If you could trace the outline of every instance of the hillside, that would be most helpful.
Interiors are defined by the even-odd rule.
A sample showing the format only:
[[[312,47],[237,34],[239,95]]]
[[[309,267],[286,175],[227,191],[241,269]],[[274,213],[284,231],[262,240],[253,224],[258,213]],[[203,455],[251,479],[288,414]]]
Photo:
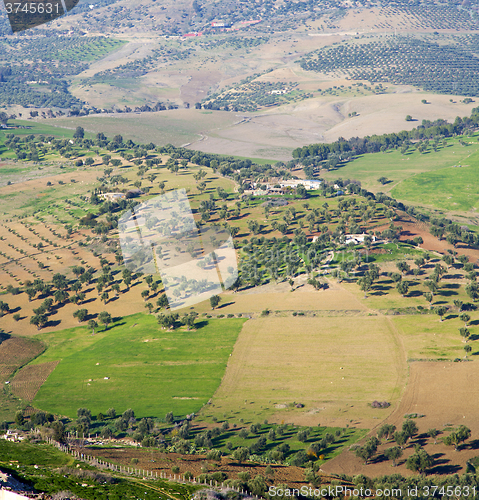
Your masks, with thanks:
[[[411,475],[407,459],[415,453],[415,443],[434,456],[436,444],[424,434],[433,427],[442,441],[459,425],[466,425],[474,437],[479,430],[475,421],[476,403],[462,405],[457,383],[474,376],[477,335],[477,235],[447,217],[410,208],[386,195],[365,190],[357,183],[337,178],[314,191],[287,190],[279,206],[267,195],[242,195],[252,181],[279,183],[292,180],[301,172],[299,164],[259,164],[246,160],[195,153],[187,149],[140,144],[119,136],[110,141],[105,136],[65,138],[46,137],[52,130],[38,128],[36,135],[22,129],[3,133],[4,176],[0,194],[7,203],[1,224],[8,237],[0,241],[3,324],[7,335],[37,337],[48,348],[11,378],[11,370],[3,375],[8,383],[3,416],[11,426],[14,407],[23,406],[28,427],[30,407],[62,416],[69,429],[95,430],[122,438],[129,433],[146,448],[167,447],[170,453],[200,447],[232,455],[246,446],[257,462],[273,460],[284,465],[323,466],[330,472],[354,471],[378,476],[389,471],[383,448],[395,445],[391,438],[375,448],[373,464],[362,465],[354,449],[338,453],[368,433],[374,436],[384,421],[400,429],[406,413],[417,417],[417,428],[396,470]],[[144,201],[179,187],[187,188],[196,221],[202,227],[222,225],[234,234],[240,275],[232,290],[222,294],[219,305],[206,300],[172,314],[166,307],[162,276],[130,272],[123,267],[116,226],[121,212],[137,203],[134,198],[117,204],[102,200],[100,193],[141,186]],[[431,463],[430,471],[464,471],[476,452],[473,444],[464,444],[459,454],[445,442],[441,446],[442,460]],[[162,415],[171,411],[180,421],[189,412],[197,413],[194,431],[177,443]],[[449,369],[445,377],[456,382],[440,389],[450,403],[439,408],[417,396],[417,388],[436,394],[437,365]],[[104,419],[109,407],[124,413],[131,407],[147,428],[122,417]],[[445,159],[466,137],[453,137],[436,148]],[[82,406],[101,418],[88,421],[75,418],[75,411]],[[312,436],[304,441],[292,437],[304,427]],[[346,234],[368,234],[348,245]],[[247,429],[259,421],[270,423],[260,431]],[[201,426],[218,428],[220,434],[208,436]],[[186,300],[189,286],[179,287],[179,297]],[[285,438],[294,440],[294,449],[281,447]],[[421,164],[420,151],[411,154]],[[169,381],[156,388],[159,379]]]
[[[396,132],[413,124],[403,122],[407,113],[419,120],[452,119],[472,109],[469,104],[458,106],[466,96],[474,96],[476,86],[476,3],[397,3],[385,6],[356,1],[354,7],[345,2],[211,2],[112,2],[105,0],[92,7],[81,3],[68,16],[13,37],[6,35],[0,41],[0,104],[10,113],[22,118],[31,116],[65,125],[69,117],[84,116],[85,128],[94,133],[102,131],[102,122],[106,123],[106,132],[119,133],[133,121],[139,135],[150,133],[154,142],[179,146],[186,144],[206,152],[282,160],[289,160],[292,149],[310,143],[385,131]],[[187,113],[198,106],[206,107],[208,113],[221,110],[220,124],[212,123],[208,115]],[[169,110],[174,126],[148,114]],[[155,138],[152,121],[159,129]],[[429,102],[432,106],[422,106],[421,100]]]

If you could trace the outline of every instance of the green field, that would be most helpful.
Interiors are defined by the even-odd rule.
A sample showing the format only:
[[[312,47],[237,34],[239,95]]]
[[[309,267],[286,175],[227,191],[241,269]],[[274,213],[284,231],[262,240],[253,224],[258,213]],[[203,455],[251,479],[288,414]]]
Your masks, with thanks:
[[[152,142],[159,145],[170,143],[178,146],[198,140],[201,135],[207,131],[225,128],[232,125],[237,119],[234,115],[217,111],[209,115],[202,115],[198,110],[179,110],[144,113],[140,114],[136,113],[122,114],[118,116],[104,115],[50,119],[43,122],[48,128],[52,128],[49,124],[55,124],[61,127],[70,128],[72,135],[77,126],[82,126],[86,132],[103,132],[109,137],[119,134],[125,135],[126,130],[129,139],[141,143]],[[104,89],[108,93],[112,93],[108,89]]]
[[[47,124],[34,121],[24,120],[10,120],[8,125],[21,126],[26,128],[20,128],[1,130],[0,133],[0,144],[2,143],[6,134],[21,135],[39,134],[50,135],[60,138],[68,138],[72,139],[75,132],[76,127],[71,129],[58,126],[52,126]],[[85,138],[94,138],[95,134],[90,134],[85,130]]]
[[[465,166],[460,168],[452,167],[416,175],[405,180],[392,190],[392,196],[397,199],[406,200],[423,205],[428,205],[447,210],[458,211],[476,211],[479,207],[479,193],[477,189],[479,181],[479,171],[477,167],[479,163],[479,154],[476,153],[468,159],[469,166]]]
[[[363,187],[374,192],[385,192],[402,201],[432,205],[440,207],[441,203],[454,210],[467,210],[468,203],[463,203],[463,193],[459,192],[456,197],[453,193],[453,198],[439,202],[439,197],[443,192],[444,186],[442,182],[439,183],[440,191],[435,190],[438,186],[434,184],[427,184],[429,177],[425,176],[423,181],[419,180],[417,184],[413,182],[415,178],[423,179],[424,173],[438,173],[455,165],[473,166],[477,164],[479,160],[478,147],[475,136],[447,140],[447,146],[439,145],[436,153],[430,147],[424,154],[410,148],[408,153],[403,154],[398,150],[362,155],[353,161],[345,164],[334,170],[321,174],[328,180],[334,180],[340,177],[360,180]],[[383,176],[391,182],[383,185],[377,180]],[[453,168],[452,171],[454,175],[462,175],[462,169]],[[462,139],[468,144],[463,147],[458,141]]]
[[[78,407],[87,407],[95,414],[113,407],[120,413],[131,406],[139,417],[162,417],[171,410],[176,416],[196,412],[209,400],[221,382],[229,355],[245,320],[241,319],[217,320],[198,322],[199,328],[195,331],[177,330],[170,332],[159,328],[155,316],[138,314],[122,319],[105,331],[101,329],[93,337],[89,328],[83,327],[37,336],[49,346],[46,352],[33,362],[36,364],[59,360],[59,364],[39,391],[34,401],[35,407],[75,418]]]

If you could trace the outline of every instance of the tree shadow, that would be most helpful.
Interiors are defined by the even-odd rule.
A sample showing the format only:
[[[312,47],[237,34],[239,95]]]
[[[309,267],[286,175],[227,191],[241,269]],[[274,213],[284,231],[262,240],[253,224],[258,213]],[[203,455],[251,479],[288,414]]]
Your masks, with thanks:
[[[46,323],[45,327],[48,328],[54,327],[58,326],[61,322],[61,320],[50,320]]]
[[[431,474],[436,475],[451,475],[459,472],[463,468],[459,465],[450,464],[448,460],[439,460],[439,463],[436,462],[437,465],[427,471]]]
[[[97,300],[97,298],[90,298],[88,299],[83,301],[81,305],[83,305],[88,304]]]
[[[202,328],[208,325],[208,321],[206,320],[202,320],[195,323],[195,326],[197,330]]]
[[[11,335],[10,335],[2,330],[0,328],[0,344],[7,340],[11,338]]]
[[[446,320],[453,319],[456,319],[458,316],[455,314],[450,314],[446,316],[444,316],[445,321]]]
[[[458,292],[450,290],[444,290],[443,288],[438,291],[438,295],[445,297],[456,296],[458,295]]]
[[[230,305],[232,305],[236,302],[230,301],[232,302],[228,302],[220,305],[215,308],[217,309],[221,309],[226,307]]]
[[[443,279],[452,279],[456,280],[464,278],[462,274],[445,274],[447,275],[443,276]],[[448,283],[443,285],[443,288],[458,289],[460,288],[460,284],[454,283]]]

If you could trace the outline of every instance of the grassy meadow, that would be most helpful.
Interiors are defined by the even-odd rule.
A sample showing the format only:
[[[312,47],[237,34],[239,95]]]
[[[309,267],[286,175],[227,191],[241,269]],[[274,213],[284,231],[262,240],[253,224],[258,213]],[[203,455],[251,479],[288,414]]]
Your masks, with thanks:
[[[360,180],[365,188],[375,192],[386,192],[403,201],[421,204],[428,204],[442,208],[441,203],[448,203],[447,207],[454,210],[468,210],[456,198],[460,198],[465,193],[457,192],[452,193],[453,198],[441,201],[439,198],[447,185],[447,181],[438,183],[432,182],[427,185],[428,175],[432,175],[431,180],[442,171],[454,165],[475,165],[479,157],[477,153],[479,149],[477,142],[477,135],[470,137],[459,137],[446,140],[446,145],[439,144],[436,152],[430,147],[423,153],[411,148],[403,155],[400,150],[392,150],[384,152],[363,155],[354,160],[332,171],[322,173],[327,180],[333,180],[339,177]],[[463,169],[452,169],[451,174],[455,176],[463,176]],[[378,182],[378,178],[385,176],[390,182],[384,185]],[[460,139],[465,141],[465,146],[459,144]],[[414,179],[419,178],[416,185]],[[456,201],[458,205],[452,205]]]
[[[449,167],[429,172],[425,172],[406,179],[392,190],[392,194],[395,198],[407,200],[411,202],[450,211],[475,212],[479,209],[479,193],[477,189],[479,181],[479,154],[475,153],[467,160],[468,166],[458,167]]]
[[[88,407],[95,415],[113,406],[119,413],[131,407],[139,417],[154,417],[163,416],[171,410],[176,416],[197,412],[211,397],[221,382],[229,355],[245,320],[236,319],[201,321],[196,331],[176,330],[172,332],[161,329],[153,315],[138,314],[120,319],[105,330],[101,326],[94,336],[88,327],[81,327],[54,333],[37,335],[48,347],[47,351],[35,360],[35,364],[59,360],[59,364],[37,394],[34,403],[36,407],[74,418],[78,407]]]

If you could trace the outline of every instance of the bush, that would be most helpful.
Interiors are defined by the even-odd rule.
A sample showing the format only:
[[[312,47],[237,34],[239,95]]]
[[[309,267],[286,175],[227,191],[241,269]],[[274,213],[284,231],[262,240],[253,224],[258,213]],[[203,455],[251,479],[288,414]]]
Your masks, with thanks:
[[[290,463],[294,466],[298,466],[298,467],[303,465],[308,461],[308,457],[305,451],[301,450],[295,454],[292,459]]]
[[[206,458],[209,460],[219,461],[220,460],[222,455],[220,450],[211,450],[207,453]]]
[[[171,469],[172,473],[177,474],[180,472],[180,467],[178,466],[173,466]]]
[[[374,408],[388,408],[390,405],[390,403],[385,401],[381,402],[380,402],[376,400],[372,402],[371,405]]]

